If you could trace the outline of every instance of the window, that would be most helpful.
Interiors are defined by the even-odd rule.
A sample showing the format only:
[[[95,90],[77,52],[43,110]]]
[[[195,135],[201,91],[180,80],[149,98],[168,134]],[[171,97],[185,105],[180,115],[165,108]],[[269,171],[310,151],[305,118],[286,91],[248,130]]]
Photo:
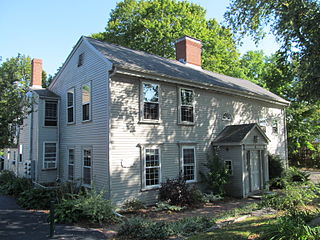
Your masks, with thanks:
[[[16,151],[13,151],[13,161],[16,161]],[[10,154],[9,156],[10,152],[9,151],[8,155],[10,158]]]
[[[263,118],[259,119],[259,125],[261,129],[265,132],[266,132],[267,122],[266,118]]]
[[[222,119],[224,121],[231,121],[232,119],[232,117],[230,113],[224,113]]]
[[[79,67],[83,65],[84,55],[84,53],[81,53],[78,58],[78,62],[77,66]]]
[[[194,101],[194,94],[193,90],[185,89],[180,89],[180,121],[182,122],[193,123],[194,121],[194,105],[193,107]]]
[[[154,187],[160,185],[161,177],[161,170],[160,153],[160,149],[158,148],[147,148],[145,149],[144,150],[144,165],[145,171],[144,169],[145,175],[144,184],[146,188]]]
[[[75,150],[71,148],[69,149],[68,150],[68,179],[69,181],[73,181],[74,179],[74,168],[75,154]]]
[[[44,145],[44,169],[51,169],[56,168],[57,154],[57,147],[55,142],[45,142]]]
[[[57,102],[55,101],[45,101],[45,126],[57,126]]]
[[[83,150],[83,184],[86,185],[91,185],[91,176],[92,158],[92,150],[88,148],[87,148]]]
[[[82,86],[82,120],[85,121],[89,121],[91,118],[90,114],[91,112],[90,106],[91,104],[91,86],[90,82],[83,85]]]
[[[74,102],[74,88],[73,88],[69,90],[68,89],[67,96],[67,123],[73,123],[75,122],[74,115],[75,117],[74,109],[75,111]]]
[[[278,133],[278,120],[273,120],[272,123],[272,132],[276,134]]]
[[[233,174],[232,161],[230,160],[225,160],[225,169],[227,170],[228,174],[232,175]]]
[[[143,120],[159,120],[159,85],[157,84],[147,83],[143,83]]]
[[[19,146],[19,162],[22,162],[23,146],[21,143]]]
[[[196,164],[195,151],[195,147],[182,147],[182,167],[184,179],[188,182],[196,181]]]

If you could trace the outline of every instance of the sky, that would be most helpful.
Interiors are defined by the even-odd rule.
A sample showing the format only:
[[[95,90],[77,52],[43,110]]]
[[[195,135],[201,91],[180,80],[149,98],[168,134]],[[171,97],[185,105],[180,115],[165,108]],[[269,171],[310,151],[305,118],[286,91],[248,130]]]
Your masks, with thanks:
[[[104,31],[105,27],[110,16],[111,11],[120,0],[51,0],[0,0],[0,54],[2,62],[11,57],[15,57],[19,53],[27,55],[33,58],[39,58],[43,59],[43,69],[49,74],[53,75],[66,59],[71,50],[81,36]],[[221,22],[224,20],[223,15],[229,4],[229,0],[188,0],[203,6],[207,11],[207,19],[214,18]],[[279,48],[272,35],[263,40],[257,48],[248,38],[244,39],[244,44],[239,49],[242,54],[249,50],[253,50],[262,49],[268,56]]]

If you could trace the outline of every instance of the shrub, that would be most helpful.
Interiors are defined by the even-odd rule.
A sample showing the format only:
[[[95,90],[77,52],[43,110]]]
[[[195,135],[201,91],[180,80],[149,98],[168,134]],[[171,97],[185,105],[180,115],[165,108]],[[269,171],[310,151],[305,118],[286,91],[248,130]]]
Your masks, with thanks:
[[[162,183],[161,182],[161,186],[159,190],[159,199],[160,201],[164,201],[172,205],[183,206],[200,204],[198,202],[202,200],[199,197],[199,190],[194,187],[187,184],[185,179],[183,178],[181,174],[176,178],[166,180],[166,182]]]
[[[9,171],[2,171],[0,175],[0,191],[4,194],[15,196],[17,197],[21,193],[25,190],[31,189],[32,187],[32,183],[30,179],[24,178],[20,178],[15,176],[14,173],[13,173]]]
[[[204,193],[203,196],[202,201],[206,203],[212,203],[218,200],[222,200],[223,198],[222,196],[211,193]]]
[[[133,218],[131,218],[124,222],[120,227],[118,233],[119,236],[123,236],[136,239],[164,239],[170,236],[171,235],[170,226],[170,225],[164,222],[153,222],[149,220],[143,218],[137,217]]]
[[[284,171],[283,162],[279,155],[273,155],[269,154],[268,156],[269,164],[269,178],[272,179],[281,177]]]
[[[78,194],[73,196],[73,198],[63,199],[61,203],[57,204],[55,217],[57,222],[64,222],[68,223],[77,222],[83,219],[86,219],[93,223],[111,222],[115,222],[118,220],[114,212],[114,208],[110,200],[105,200],[103,196],[105,194],[102,192],[97,192],[93,190],[83,194]]]
[[[166,202],[160,202],[156,204],[156,210],[158,211],[167,210],[177,212],[184,210],[186,207],[177,206],[175,205],[171,205]]]
[[[312,227],[308,226],[303,218],[299,216],[288,216],[288,215],[279,218],[276,224],[268,226],[266,230],[261,237],[262,240],[270,240],[268,239],[277,240],[284,240],[282,239],[289,240],[319,240],[320,232],[320,227]]]
[[[217,150],[214,150],[212,154],[213,155],[208,155],[207,160],[207,162],[204,166],[209,170],[205,173],[201,172],[201,176],[203,181],[214,194],[222,196],[225,194],[225,188],[224,190],[225,185],[229,182],[230,176],[229,172],[228,171],[225,167],[218,154]]]
[[[175,222],[171,223],[167,223],[162,221],[158,222],[152,222],[151,220],[145,219],[138,217],[129,219],[120,226],[118,233],[119,236],[123,236],[127,238],[140,239],[166,239],[171,236],[175,235],[184,236],[189,236],[198,232],[202,232],[206,230],[212,226],[212,222],[208,218],[204,217],[194,217],[186,218],[182,220]]]
[[[145,209],[146,207],[144,203],[138,199],[134,198],[132,199],[126,200],[123,205],[122,208],[123,210],[128,211],[136,211],[141,209]]]
[[[283,172],[281,177],[275,178],[270,181],[270,187],[274,189],[275,188],[281,189],[284,188],[294,182],[294,183],[303,184],[309,181],[309,178],[310,174],[303,172],[294,167],[290,167]]]
[[[53,196],[53,192],[48,190],[42,189],[31,188],[22,192],[19,196],[17,200],[18,204],[22,207],[28,209],[49,209],[50,207],[50,200],[52,200]]]

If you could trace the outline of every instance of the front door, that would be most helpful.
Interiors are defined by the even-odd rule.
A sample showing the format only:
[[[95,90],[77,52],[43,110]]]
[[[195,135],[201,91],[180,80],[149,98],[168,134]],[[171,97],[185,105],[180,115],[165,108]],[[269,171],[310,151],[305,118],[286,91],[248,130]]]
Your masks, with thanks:
[[[260,190],[261,182],[260,162],[261,162],[260,155],[260,151],[258,150],[254,150],[250,151],[250,177],[251,191],[253,191]]]

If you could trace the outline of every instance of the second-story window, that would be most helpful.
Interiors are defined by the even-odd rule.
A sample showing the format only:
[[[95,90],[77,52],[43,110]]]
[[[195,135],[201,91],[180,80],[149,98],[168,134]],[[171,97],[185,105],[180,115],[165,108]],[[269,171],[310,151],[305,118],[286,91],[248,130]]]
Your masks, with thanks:
[[[278,120],[273,120],[272,123],[272,132],[276,134],[278,133]]]
[[[87,121],[91,120],[91,83],[89,82],[83,85],[82,86],[82,121]]]
[[[194,121],[194,94],[193,90],[187,89],[180,89],[180,122],[185,123],[193,123]]]
[[[45,106],[45,112],[44,125],[47,126],[57,126],[58,112],[58,103],[55,101],[46,101]]]
[[[143,83],[143,120],[159,120],[159,85],[157,84],[147,83]]]
[[[74,88],[73,88],[69,90],[68,89],[67,96],[67,123],[74,123],[74,114],[75,116],[74,112],[75,108],[74,107]]]

